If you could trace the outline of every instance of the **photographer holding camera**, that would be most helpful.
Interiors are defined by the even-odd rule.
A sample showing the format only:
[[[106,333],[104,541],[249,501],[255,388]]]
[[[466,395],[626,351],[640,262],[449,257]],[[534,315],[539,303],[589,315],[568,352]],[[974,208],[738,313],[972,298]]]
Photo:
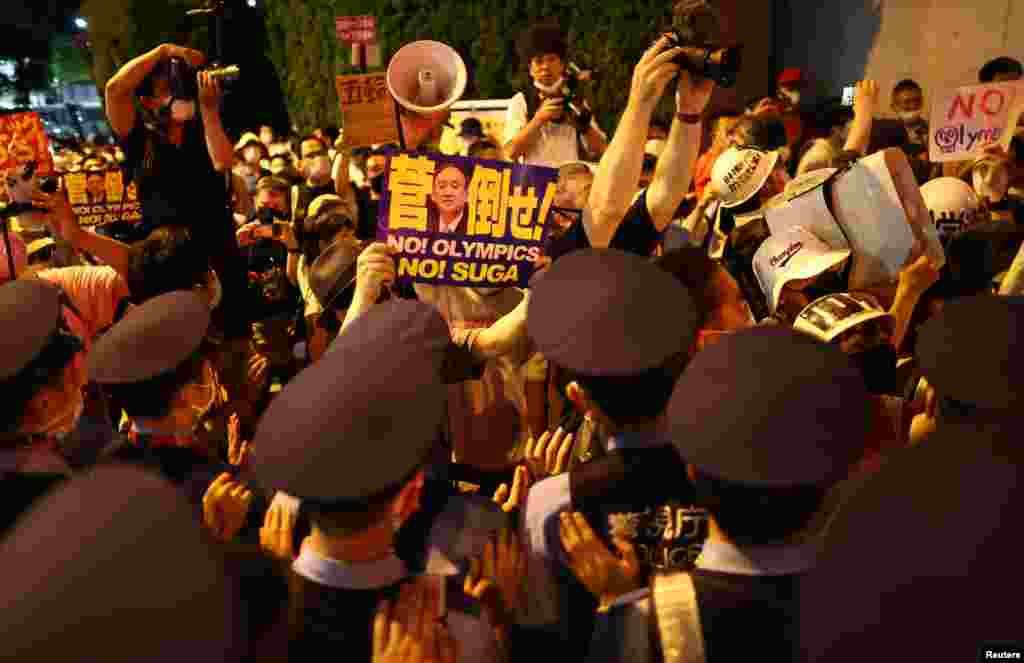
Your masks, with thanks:
[[[565,163],[580,160],[580,140],[595,160],[600,158],[607,146],[607,137],[597,124],[589,107],[574,88],[580,78],[566,58],[567,48],[565,37],[556,25],[540,24],[528,29],[520,45],[520,58],[529,64],[529,74],[534,86],[512,97],[505,121],[504,149],[507,159],[533,165],[558,167]],[[569,99],[566,95],[566,90],[571,90]]]
[[[224,288],[223,322],[231,326],[223,331],[231,338],[248,333],[244,313],[246,281],[244,268],[234,236],[234,225],[229,203],[228,180],[233,159],[233,147],[223,128],[219,107],[222,94],[222,81],[215,71],[197,71],[206,61],[206,56],[198,51],[171,44],[164,44],[124,65],[105,86],[106,108],[110,124],[126,154],[125,170],[137,185],[145,222],[155,227],[167,225],[187,228],[193,241],[205,251]]]

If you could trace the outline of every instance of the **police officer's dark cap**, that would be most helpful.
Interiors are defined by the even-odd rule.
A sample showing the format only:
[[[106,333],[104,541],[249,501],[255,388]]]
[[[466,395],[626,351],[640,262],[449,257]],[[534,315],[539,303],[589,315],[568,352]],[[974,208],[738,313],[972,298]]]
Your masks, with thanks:
[[[950,398],[989,410],[1016,411],[1024,404],[1024,392],[1020,379],[1024,372],[1024,296],[1007,297],[994,295],[982,295],[948,302],[942,312],[925,323],[919,332],[916,353],[921,370],[940,396]]]
[[[612,249],[586,249],[572,252],[556,261],[531,282],[532,295],[528,311],[528,332],[540,352],[551,362],[581,374],[597,376],[634,376],[661,365],[668,359],[688,350],[696,334],[697,316],[690,294],[673,276],[650,261],[639,256]]]
[[[0,621],[6,624],[2,659],[18,661],[194,662],[237,660],[238,611],[236,582],[214,545],[206,538],[187,501],[174,486],[135,467],[102,466],[67,482],[36,503],[0,544],[0,562],[6,570],[0,589]]]
[[[44,281],[32,279],[13,281],[0,286],[0,335],[3,339],[0,355],[0,380],[6,380],[17,375],[39,356],[51,341],[56,330],[61,315],[60,290]]]
[[[696,354],[678,382],[668,407],[669,434],[681,456],[705,473],[723,480],[752,485],[776,486],[795,485],[828,485],[845,477],[850,467],[863,455],[869,427],[869,398],[862,375],[839,349],[785,327],[757,327],[730,334]]]
[[[294,378],[271,404],[258,425],[254,443],[253,472],[266,487],[329,506],[352,508],[400,486],[427,458],[442,422],[446,389],[441,380],[441,366],[450,340],[448,327],[435,308],[422,302],[393,300],[374,307],[344,330],[324,357]]]
[[[173,370],[189,358],[200,348],[210,325],[210,311],[207,302],[194,292],[176,291],[153,298],[130,310],[94,344],[88,358],[89,379],[101,384],[120,384],[140,382]]]
[[[1015,641],[1020,652],[1021,624],[1020,598],[1024,593],[1024,577],[1020,573],[1020,515],[1024,509],[1024,464],[1019,440],[961,427],[938,431],[922,444],[892,452],[878,472],[851,483],[827,529],[816,565],[800,581],[802,660],[847,663],[871,660],[968,661],[993,660],[984,650],[1000,652],[999,641]]]
[[[362,247],[352,239],[340,238],[331,244],[314,262],[309,271],[309,283],[317,299],[324,308],[330,307],[347,288],[354,286],[356,279],[357,261]]]

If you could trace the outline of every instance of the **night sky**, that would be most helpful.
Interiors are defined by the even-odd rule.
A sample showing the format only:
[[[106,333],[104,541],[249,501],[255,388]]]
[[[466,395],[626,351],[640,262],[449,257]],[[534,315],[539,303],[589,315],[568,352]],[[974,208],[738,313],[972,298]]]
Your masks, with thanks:
[[[56,32],[70,33],[73,29],[73,20],[82,0],[4,0],[0,12],[0,56],[16,56],[45,57],[50,37]]]

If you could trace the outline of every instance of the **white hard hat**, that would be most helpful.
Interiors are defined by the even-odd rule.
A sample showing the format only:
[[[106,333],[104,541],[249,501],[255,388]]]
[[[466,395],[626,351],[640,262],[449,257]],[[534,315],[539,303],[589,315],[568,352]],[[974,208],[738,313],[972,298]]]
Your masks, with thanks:
[[[772,235],[764,241],[755,253],[753,259],[753,268],[757,279],[767,299],[772,314],[777,309],[783,287],[790,281],[813,278],[834,268],[843,263],[852,253],[848,250],[834,250],[807,229],[799,226],[793,226],[780,233]]]
[[[954,233],[964,226],[972,223],[980,205],[978,197],[972,187],[961,179],[953,177],[941,177],[929,181],[921,187],[921,194],[941,237]]]
[[[777,151],[767,152],[755,149],[734,147],[727,150],[720,155],[712,168],[711,181],[721,195],[722,205],[727,208],[739,206],[746,202],[759,192],[769,177],[780,157]]]

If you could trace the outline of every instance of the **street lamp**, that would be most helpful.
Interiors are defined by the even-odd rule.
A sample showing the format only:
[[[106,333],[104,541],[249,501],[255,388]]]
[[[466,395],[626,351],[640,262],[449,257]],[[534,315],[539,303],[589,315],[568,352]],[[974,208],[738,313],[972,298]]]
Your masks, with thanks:
[[[88,22],[85,18],[81,17],[76,17],[74,20],[75,27],[81,30],[84,30],[88,28]]]

